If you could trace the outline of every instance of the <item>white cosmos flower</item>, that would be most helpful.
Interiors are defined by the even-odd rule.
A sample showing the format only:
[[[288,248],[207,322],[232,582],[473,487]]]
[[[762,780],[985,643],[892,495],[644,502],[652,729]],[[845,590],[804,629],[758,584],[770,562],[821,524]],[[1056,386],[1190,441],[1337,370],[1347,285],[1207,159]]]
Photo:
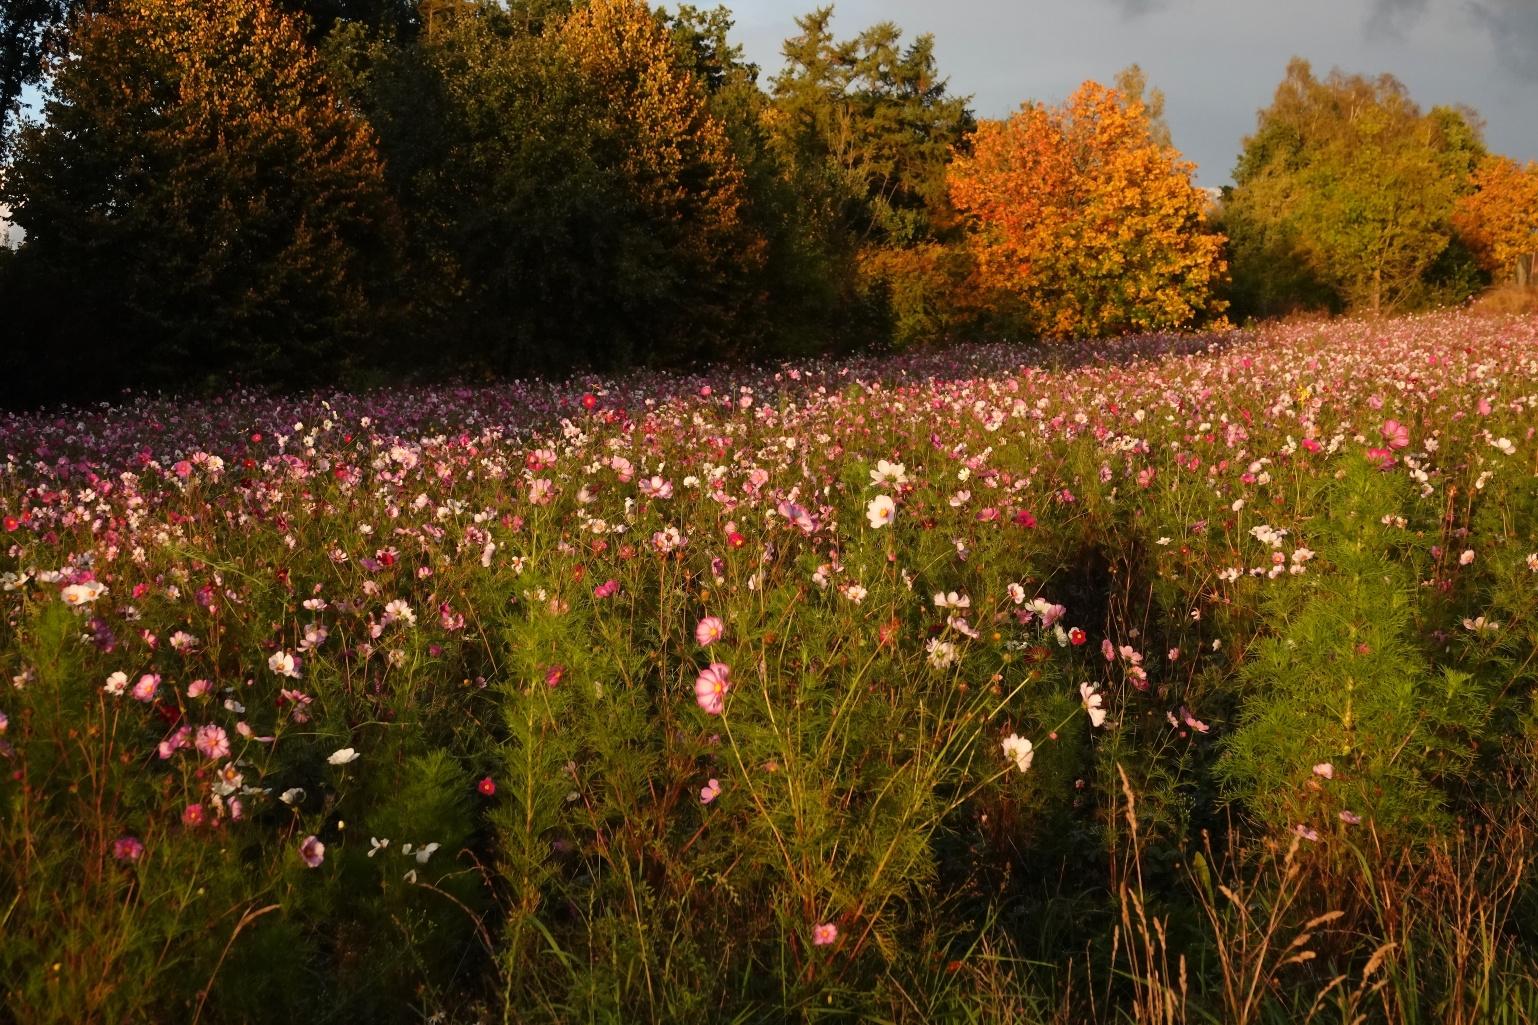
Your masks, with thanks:
[[[892,523],[895,517],[895,503],[889,495],[882,494],[870,501],[867,506],[867,517],[872,527],[878,529]]]
[[[878,459],[875,470],[870,471],[870,476],[873,484],[878,485],[889,483],[899,485],[906,484],[905,465],[901,463],[893,463],[883,459]]]
[[[929,661],[936,669],[944,669],[953,664],[957,658],[957,650],[954,643],[933,638],[927,643],[926,649],[929,654]]]
[[[78,607],[95,601],[107,592],[107,588],[98,581],[93,580],[85,583],[68,585],[61,590],[61,596],[68,606]]]
[[[301,660],[289,652],[280,650],[272,655],[268,661],[269,668],[274,672],[279,675],[295,679],[301,678]]]
[[[970,608],[970,597],[951,590],[949,593],[937,592],[933,597],[935,606],[941,608]]]
[[[110,695],[119,696],[124,693],[128,682],[128,677],[124,672],[118,671],[111,674],[104,685],[103,690]]]
[[[1102,695],[1096,693],[1092,685],[1086,681],[1080,684],[1081,699],[1091,721],[1093,728],[1102,726],[1106,718],[1107,713],[1102,707]]]
[[[432,842],[418,849],[415,853],[414,857],[419,864],[426,864],[434,852],[440,847],[440,843]]]
[[[1002,741],[1002,748],[1006,757],[1015,763],[1021,773],[1028,771],[1031,766],[1034,756],[1033,746],[1031,741],[1013,733]]]
[[[1026,598],[1026,592],[1022,585],[1018,583],[1010,583],[1007,588],[1008,593],[1015,604],[1022,604]]]
[[[334,752],[328,758],[328,763],[334,766],[339,766],[348,764],[360,758],[361,754],[351,747],[345,747]]]
[[[284,803],[291,806],[301,802],[305,799],[306,793],[304,789],[296,787],[285,791],[280,796],[280,800]]]
[[[381,840],[374,837],[370,837],[371,850],[367,852],[367,856],[371,858],[381,850],[388,848],[391,841],[388,837]]]

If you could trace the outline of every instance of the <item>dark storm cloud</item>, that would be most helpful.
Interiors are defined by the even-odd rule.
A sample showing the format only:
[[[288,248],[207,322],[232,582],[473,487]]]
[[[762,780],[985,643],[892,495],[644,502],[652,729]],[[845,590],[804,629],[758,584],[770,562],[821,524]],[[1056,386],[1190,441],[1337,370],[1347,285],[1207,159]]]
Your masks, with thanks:
[[[1487,0],[1472,5],[1472,12],[1476,22],[1489,31],[1498,62],[1502,68],[1524,80],[1538,81],[1538,0]]]

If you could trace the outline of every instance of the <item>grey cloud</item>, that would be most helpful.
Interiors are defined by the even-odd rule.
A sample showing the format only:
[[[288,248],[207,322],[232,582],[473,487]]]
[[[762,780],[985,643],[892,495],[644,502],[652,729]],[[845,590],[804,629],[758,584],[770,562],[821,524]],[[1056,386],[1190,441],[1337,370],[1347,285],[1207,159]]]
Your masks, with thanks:
[[[1402,37],[1427,10],[1429,0],[1374,0],[1366,24],[1366,30],[1371,37]]]
[[[1504,68],[1521,78],[1538,82],[1538,3],[1533,0],[1488,0],[1470,5],[1475,21],[1490,33],[1498,61]]]
[[[1112,6],[1120,10],[1126,18],[1135,18],[1162,10],[1169,6],[1169,0],[1109,0]]]

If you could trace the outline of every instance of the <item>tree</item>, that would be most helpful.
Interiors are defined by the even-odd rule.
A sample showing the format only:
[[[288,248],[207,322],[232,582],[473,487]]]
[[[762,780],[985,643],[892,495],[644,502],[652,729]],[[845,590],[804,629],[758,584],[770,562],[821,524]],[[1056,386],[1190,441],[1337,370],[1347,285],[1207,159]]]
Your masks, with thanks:
[[[1469,174],[1484,152],[1473,114],[1441,106],[1424,115],[1400,82],[1386,75],[1374,80],[1335,72],[1321,82],[1305,60],[1293,59],[1270,107],[1260,113],[1257,134],[1247,139],[1224,208],[1224,225],[1234,244],[1236,300],[1249,312],[1272,313],[1290,306],[1323,306],[1389,312],[1450,298],[1467,284],[1467,275],[1460,273],[1449,219],[1458,196],[1468,188]]]
[[[958,156],[950,171],[951,202],[968,218],[980,282],[1007,302],[1017,304],[1029,330],[1048,337],[1083,336],[1187,326],[1221,312],[1223,305],[1213,294],[1223,275],[1222,240],[1207,229],[1203,215],[1205,196],[1190,181],[1195,167],[1158,140],[1145,103],[1088,81],[1060,109],[1029,102],[1005,121],[983,121],[971,139],[971,156]]]
[[[1538,162],[1530,162],[1525,168],[1505,156],[1491,155],[1482,160],[1471,178],[1474,191],[1460,198],[1452,220],[1453,225],[1474,254],[1481,267],[1493,275],[1510,275],[1520,256],[1538,252]]]
[[[305,44],[295,17],[281,15],[263,0],[125,0],[109,13],[76,15],[67,52],[53,64],[46,124],[25,129],[0,195],[27,236],[8,274],[10,288],[25,289],[47,313],[32,333],[34,358],[50,360],[55,385],[69,377],[74,388],[240,377],[297,384],[331,378],[347,362],[365,362],[389,254],[395,249],[394,214],[368,126],[341,105],[316,53]]]
[[[403,46],[354,37],[337,59],[348,66],[352,88],[378,129],[393,181],[408,216],[411,255],[427,320],[422,331],[459,367],[509,373],[566,371],[575,365],[601,366],[669,362],[730,350],[737,310],[752,302],[750,278],[761,248],[743,218],[744,176],[722,122],[711,113],[707,90],[673,35],[639,0],[596,0],[569,13],[556,4],[446,6],[417,41]]]
[[[965,97],[947,97],[947,81],[936,74],[932,35],[921,35],[904,50],[900,45],[902,31],[890,22],[879,23],[850,41],[835,42],[830,29],[833,9],[827,6],[795,20],[803,34],[786,41],[783,52],[789,64],[773,82],[773,94],[782,117],[778,130],[783,144],[805,162],[822,165],[845,189],[851,227],[863,240],[909,242],[929,238],[935,210],[945,204],[944,169],[953,148],[961,144],[974,122]]]

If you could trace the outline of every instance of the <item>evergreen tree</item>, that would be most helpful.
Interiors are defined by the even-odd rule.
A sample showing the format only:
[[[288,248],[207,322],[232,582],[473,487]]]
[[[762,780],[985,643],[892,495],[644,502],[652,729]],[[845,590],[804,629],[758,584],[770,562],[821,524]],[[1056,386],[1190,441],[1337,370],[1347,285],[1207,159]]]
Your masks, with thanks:
[[[395,245],[394,215],[367,125],[341,107],[317,55],[304,43],[295,20],[259,0],[130,0],[106,14],[79,16],[72,29],[70,53],[56,64],[45,124],[26,130],[0,196],[28,237],[6,276],[13,298],[29,294],[37,319],[26,332],[43,390],[97,391],[124,384],[158,384],[235,378],[298,385],[334,376],[345,364],[364,364],[378,319],[375,299]]]

